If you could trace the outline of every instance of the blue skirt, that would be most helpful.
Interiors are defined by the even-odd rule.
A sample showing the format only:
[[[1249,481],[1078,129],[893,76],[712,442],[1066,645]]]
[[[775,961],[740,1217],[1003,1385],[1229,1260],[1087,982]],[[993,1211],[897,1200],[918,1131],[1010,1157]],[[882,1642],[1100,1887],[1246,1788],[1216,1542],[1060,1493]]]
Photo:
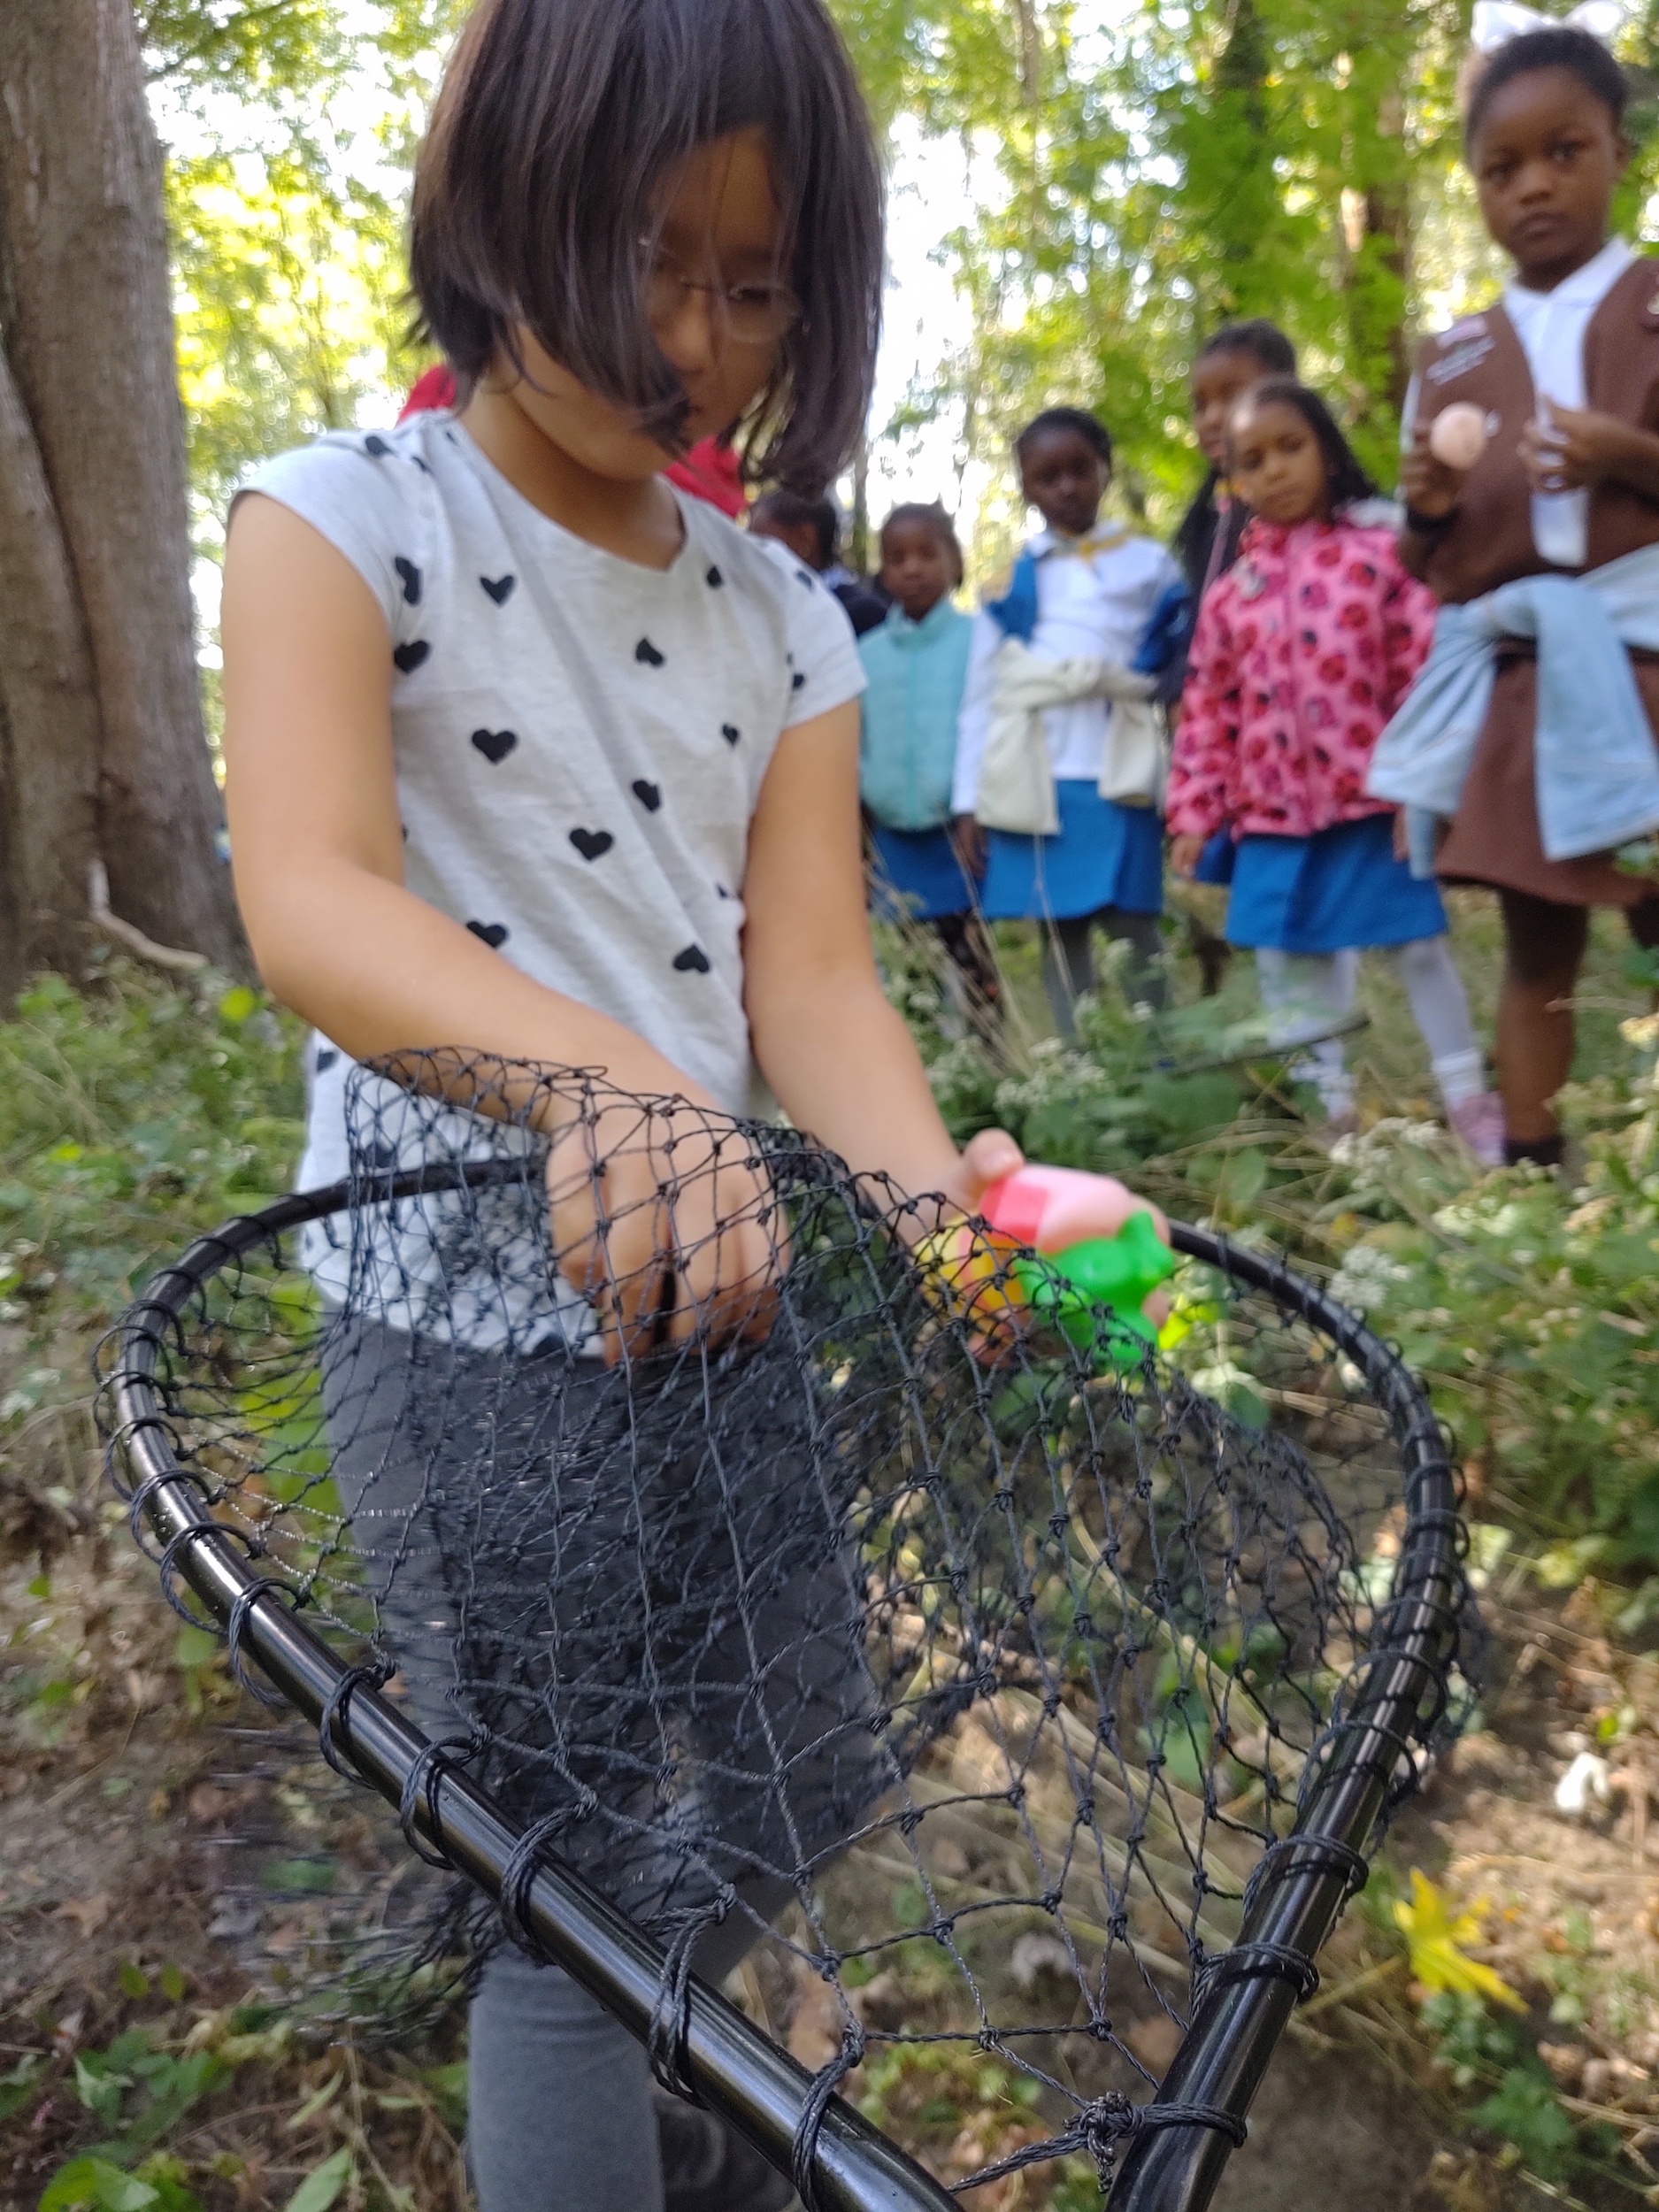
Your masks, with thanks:
[[[1238,844],[1225,936],[1234,945],[1318,956],[1343,949],[1397,945],[1443,934],[1448,925],[1436,885],[1413,877],[1408,865],[1393,856],[1393,815],[1382,814],[1333,826],[1309,837],[1246,835]]]
[[[949,830],[942,826],[919,832],[907,832],[875,826],[872,835],[875,856],[872,910],[879,919],[888,920],[904,918],[927,921],[964,913],[974,904],[974,887],[960,865]]]
[[[1055,783],[1060,826],[1057,837],[1040,838],[997,831],[989,833],[987,865],[981,893],[982,911],[991,919],[1062,920],[1083,917],[1111,906],[1128,912],[1157,914],[1163,911],[1163,825],[1156,808],[1126,806],[1102,798],[1093,780],[1066,779]]]

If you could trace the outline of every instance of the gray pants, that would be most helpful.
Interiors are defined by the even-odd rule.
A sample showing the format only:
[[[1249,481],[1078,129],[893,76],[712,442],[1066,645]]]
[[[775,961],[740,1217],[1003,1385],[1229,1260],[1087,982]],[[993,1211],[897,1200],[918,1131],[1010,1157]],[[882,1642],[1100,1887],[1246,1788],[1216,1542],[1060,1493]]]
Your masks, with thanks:
[[[780,1340],[711,1379],[694,1358],[610,1372],[562,1357],[505,1359],[364,1325],[336,1327],[325,1356],[325,1393],[334,1469],[363,1586],[408,1685],[411,1715],[432,1736],[483,1720],[492,1741],[475,1772],[516,1819],[568,1815],[554,1847],[645,1927],[672,1933],[730,1883],[745,1906],[699,1936],[693,1962],[704,1979],[721,1981],[791,1895],[801,1863],[842,1838],[891,1778],[867,1722],[872,1693],[862,1659],[862,1604],[831,1452],[815,1443],[815,1409],[799,1363]],[[661,2212],[662,2185],[646,2053],[562,1971],[503,1946],[488,1961],[471,2014],[468,2147],[483,2212]]]
[[[1092,929],[1098,927],[1109,937],[1127,941],[1133,951],[1125,982],[1129,998],[1146,1002],[1161,1010],[1167,1002],[1167,980],[1162,964],[1162,940],[1159,916],[1106,908],[1089,915],[1041,922],[1043,983],[1059,1036],[1070,1040],[1076,1035],[1076,1000],[1094,989],[1096,979],[1090,941]]]

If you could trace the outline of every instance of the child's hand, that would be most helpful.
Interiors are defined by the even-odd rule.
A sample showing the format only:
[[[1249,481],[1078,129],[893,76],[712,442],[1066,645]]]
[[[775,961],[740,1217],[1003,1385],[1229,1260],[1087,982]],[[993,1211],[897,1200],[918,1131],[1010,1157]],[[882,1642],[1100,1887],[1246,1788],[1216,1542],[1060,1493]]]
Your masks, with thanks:
[[[1170,862],[1172,872],[1179,879],[1193,880],[1206,842],[1205,839],[1196,834],[1184,833],[1172,838],[1170,849]]]
[[[1437,519],[1450,513],[1461,495],[1467,472],[1455,469],[1436,457],[1430,449],[1428,426],[1418,425],[1411,447],[1402,458],[1400,486],[1409,507],[1420,517]]]
[[[987,851],[986,830],[972,814],[956,816],[951,826],[952,839],[958,859],[965,872],[977,881],[985,872]]]
[[[1519,444],[1520,457],[1536,492],[1555,494],[1594,487],[1621,477],[1633,455],[1635,439],[1642,435],[1618,418],[1602,412],[1569,409],[1550,400],[1541,414],[1528,422]]]
[[[1024,1156],[1015,1140],[1004,1131],[988,1129],[973,1137],[961,1153],[956,1172],[946,1181],[943,1194],[971,1214],[977,1213],[985,1191],[1025,1164]]]
[[[774,1316],[779,1282],[788,1263],[787,1227],[767,1173],[755,1161],[751,1141],[731,1124],[695,1087],[684,1083],[680,1095],[648,1103],[631,1100],[600,1104],[595,1119],[572,1123],[554,1133],[546,1169],[553,1247],[559,1272],[591,1305],[601,1321],[601,1353],[607,1364],[699,1335],[710,1340],[764,1337]]]

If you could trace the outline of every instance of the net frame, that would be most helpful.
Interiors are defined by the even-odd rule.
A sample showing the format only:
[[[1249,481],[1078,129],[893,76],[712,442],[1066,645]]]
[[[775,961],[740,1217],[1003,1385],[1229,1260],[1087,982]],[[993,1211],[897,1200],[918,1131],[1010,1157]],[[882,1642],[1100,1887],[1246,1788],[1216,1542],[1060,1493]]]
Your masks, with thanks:
[[[111,1477],[129,1506],[135,1538],[153,1537],[167,1595],[179,1577],[225,1634],[238,1677],[248,1660],[318,1732],[322,1755],[396,1808],[411,1847],[469,1878],[643,2044],[672,2033],[679,2078],[795,2182],[810,2212],[943,2212],[957,2200],[833,2091],[833,2073],[812,2077],[717,1991],[673,1970],[664,1950],[547,1847],[530,1839],[460,1767],[455,1744],[432,1743],[380,1690],[376,1668],[349,1663],[296,1616],[294,1590],[264,1568],[242,1533],[214,1517],[203,1476],[185,1463],[158,1385],[165,1353],[214,1277],[305,1226],[362,1204],[362,1188],[348,1182],[288,1198],[203,1238],[153,1279],[108,1340],[101,1404]],[[1317,1982],[1314,1961],[1357,1887],[1402,1772],[1412,1773],[1425,1709],[1437,1710],[1466,1600],[1457,1487],[1447,1436],[1399,1356],[1350,1312],[1278,1261],[1207,1230],[1171,1223],[1171,1243],[1325,1336],[1355,1366],[1389,1425],[1402,1462],[1403,1520],[1393,1587],[1348,1709],[1325,1734],[1293,1831],[1264,1853],[1248,1885],[1240,1935],[1203,1977],[1180,2045],[1150,2103],[1104,2099],[1080,2123],[1077,2147],[1117,2156],[1109,2212],[1203,2212],[1244,2132],[1248,2110],[1295,2003]],[[484,1160],[419,1168],[390,1177],[376,1197],[383,1204],[504,1179],[512,1164]],[[664,2022],[664,1990],[672,1987],[675,2016]]]

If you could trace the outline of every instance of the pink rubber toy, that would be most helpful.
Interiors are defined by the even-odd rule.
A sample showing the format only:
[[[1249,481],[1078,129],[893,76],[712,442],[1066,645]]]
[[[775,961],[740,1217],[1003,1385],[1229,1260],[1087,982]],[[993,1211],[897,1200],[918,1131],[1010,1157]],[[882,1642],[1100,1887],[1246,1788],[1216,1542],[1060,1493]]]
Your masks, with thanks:
[[[987,1187],[978,1210],[991,1226],[1044,1254],[1058,1253],[1086,1240],[1115,1237],[1135,1211],[1151,1212],[1161,1234],[1167,1236],[1167,1225],[1160,1213],[1114,1179],[1079,1171],[1029,1164]]]

